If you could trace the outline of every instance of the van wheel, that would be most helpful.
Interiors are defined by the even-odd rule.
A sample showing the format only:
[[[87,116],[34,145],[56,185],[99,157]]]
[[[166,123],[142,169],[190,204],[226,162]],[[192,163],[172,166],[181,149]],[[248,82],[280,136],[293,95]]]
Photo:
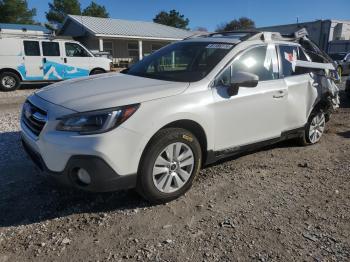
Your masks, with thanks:
[[[20,86],[20,79],[17,74],[16,74],[12,72],[4,72],[0,74],[0,90],[3,91],[13,91],[19,88]]]
[[[106,71],[102,69],[95,69],[91,71],[90,75],[93,75],[106,73]]]
[[[179,128],[167,128],[158,132],[150,142],[143,155],[139,170],[137,185],[137,191],[146,199],[152,203],[156,204],[168,202],[177,198],[189,190],[195,177],[199,172],[201,165],[201,160],[202,156],[200,144],[195,136],[187,130]]]
[[[316,111],[310,115],[308,122],[306,125],[304,133],[300,140],[301,145],[310,145],[315,144],[319,142],[325,130],[326,118],[325,114],[321,111]]]

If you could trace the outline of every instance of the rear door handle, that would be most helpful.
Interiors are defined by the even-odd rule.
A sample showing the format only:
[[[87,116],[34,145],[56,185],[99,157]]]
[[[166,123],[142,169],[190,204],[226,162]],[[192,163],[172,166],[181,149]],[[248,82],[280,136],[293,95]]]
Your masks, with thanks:
[[[67,58],[64,58],[64,63],[67,63]]]
[[[287,91],[283,90],[281,90],[277,91],[275,94],[274,92],[273,98],[282,98],[286,96],[287,95]]]

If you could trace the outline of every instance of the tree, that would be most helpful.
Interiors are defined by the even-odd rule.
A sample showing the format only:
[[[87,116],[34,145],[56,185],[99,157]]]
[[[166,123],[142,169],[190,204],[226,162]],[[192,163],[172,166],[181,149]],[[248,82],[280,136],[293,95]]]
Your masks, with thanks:
[[[181,14],[177,11],[175,10],[170,10],[169,12],[161,11],[161,12],[157,14],[153,20],[156,23],[183,29],[187,29],[187,27],[189,23],[189,19],[184,17],[185,16]]]
[[[87,16],[97,17],[108,18],[109,16],[109,14],[106,9],[105,6],[97,4],[93,1],[92,1],[90,5],[83,10],[82,15]]]
[[[199,27],[195,27],[193,30],[193,31],[204,32],[208,32],[208,29],[206,27],[198,26]]]
[[[252,20],[246,17],[242,17],[237,20],[235,19],[227,23],[222,24],[218,26],[216,31],[218,32],[229,31],[239,30],[250,29],[254,29],[255,27],[255,22]]]
[[[78,0],[53,0],[53,2],[49,4],[49,12],[46,13],[46,17],[49,22],[56,25],[61,25],[68,14],[75,15],[80,15],[81,13],[81,9],[80,4]]]
[[[28,8],[28,5],[26,0],[0,0],[0,22],[3,23],[9,23],[30,24],[35,24],[35,22],[33,18],[36,14],[36,10],[35,8],[31,9]]]

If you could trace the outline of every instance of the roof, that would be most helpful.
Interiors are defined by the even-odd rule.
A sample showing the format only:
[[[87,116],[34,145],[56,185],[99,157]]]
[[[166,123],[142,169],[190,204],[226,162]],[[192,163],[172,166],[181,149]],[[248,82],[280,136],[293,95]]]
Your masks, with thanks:
[[[14,24],[0,23],[0,29],[17,30],[21,30],[21,31],[25,30],[30,31],[39,31],[43,32],[47,34],[51,33],[51,31],[44,27],[40,25],[36,25],[20,24]]]
[[[139,21],[134,21],[118,19],[104,18],[91,17],[87,16],[69,15],[64,23],[63,29],[69,20],[73,21],[83,27],[92,34],[96,36],[107,37],[145,39],[172,40],[181,40],[194,34],[189,31],[172,27],[151,22]]]

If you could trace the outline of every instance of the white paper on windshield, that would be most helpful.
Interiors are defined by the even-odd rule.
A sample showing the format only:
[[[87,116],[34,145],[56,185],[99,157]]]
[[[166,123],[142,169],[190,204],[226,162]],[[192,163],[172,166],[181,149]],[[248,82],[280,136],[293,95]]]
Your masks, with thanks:
[[[208,44],[206,48],[221,49],[228,49],[232,48],[232,45],[228,44]]]

